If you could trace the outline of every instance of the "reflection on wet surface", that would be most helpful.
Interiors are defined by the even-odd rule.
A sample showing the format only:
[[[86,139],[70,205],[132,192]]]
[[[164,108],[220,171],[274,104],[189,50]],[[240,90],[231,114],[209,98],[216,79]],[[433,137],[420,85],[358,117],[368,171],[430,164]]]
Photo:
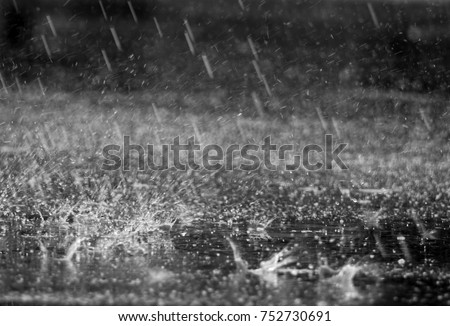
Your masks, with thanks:
[[[169,227],[158,226],[152,230],[112,234],[108,237],[92,238],[78,238],[67,236],[64,244],[55,236],[28,234],[26,223],[19,228],[19,233],[12,235],[8,232],[13,226],[3,221],[2,228],[0,266],[1,274],[2,304],[210,304],[311,304],[448,304],[450,287],[449,266],[449,222],[445,218],[438,221],[419,218],[414,210],[386,211],[363,209],[356,214],[337,217],[336,209],[322,210],[322,216],[310,217],[321,211],[304,206],[297,215],[273,219],[269,216],[251,219],[235,218],[227,219],[217,211],[194,218],[187,224],[175,223]],[[288,203],[274,202],[279,205]]]

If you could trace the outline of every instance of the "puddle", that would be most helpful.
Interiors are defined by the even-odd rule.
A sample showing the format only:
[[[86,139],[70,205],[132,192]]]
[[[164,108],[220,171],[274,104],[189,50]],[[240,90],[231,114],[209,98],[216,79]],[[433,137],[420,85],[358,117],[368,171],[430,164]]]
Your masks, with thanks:
[[[3,222],[0,240],[0,284],[2,304],[248,304],[286,305],[351,304],[363,305],[424,304],[446,304],[449,299],[450,280],[449,229],[447,219],[433,226],[433,234],[426,237],[423,232],[430,225],[413,218],[388,218],[389,213],[382,213],[375,224],[376,212],[341,218],[330,216],[276,218],[266,216],[258,219],[226,218],[212,211],[200,218],[193,219],[188,225],[179,223],[149,232],[139,232],[129,237],[116,235],[97,239],[66,237],[65,244],[55,237],[28,234],[26,224],[20,227]],[[8,232],[12,229],[19,230],[13,236]]]

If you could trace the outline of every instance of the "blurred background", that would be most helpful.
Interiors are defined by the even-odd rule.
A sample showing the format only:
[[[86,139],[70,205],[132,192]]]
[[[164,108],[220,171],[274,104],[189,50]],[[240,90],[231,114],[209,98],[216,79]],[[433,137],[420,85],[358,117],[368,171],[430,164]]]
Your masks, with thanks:
[[[24,83],[32,83],[39,76],[46,87],[73,91],[87,89],[126,91],[154,88],[176,87],[180,89],[205,88],[212,87],[201,61],[185,60],[190,51],[184,35],[186,19],[195,38],[195,55],[206,54],[215,72],[215,85],[232,92],[258,82],[247,77],[254,69],[248,62],[253,57],[248,47],[248,37],[252,39],[262,69],[275,93],[282,95],[290,85],[304,88],[318,86],[369,86],[406,91],[447,93],[449,77],[449,20],[450,6],[444,1],[395,1],[331,0],[327,1],[307,0],[246,0],[220,0],[211,5],[210,1],[142,0],[61,1],[51,0],[2,0],[0,68],[8,85],[14,82],[16,77]]]

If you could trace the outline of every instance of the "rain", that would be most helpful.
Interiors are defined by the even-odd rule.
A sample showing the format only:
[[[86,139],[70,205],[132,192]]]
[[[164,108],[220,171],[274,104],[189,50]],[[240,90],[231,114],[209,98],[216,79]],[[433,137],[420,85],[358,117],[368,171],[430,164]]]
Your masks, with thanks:
[[[0,8],[0,305],[450,305],[450,133],[449,129],[450,59],[450,5],[444,1],[348,0],[136,0],[66,0],[4,0]]]

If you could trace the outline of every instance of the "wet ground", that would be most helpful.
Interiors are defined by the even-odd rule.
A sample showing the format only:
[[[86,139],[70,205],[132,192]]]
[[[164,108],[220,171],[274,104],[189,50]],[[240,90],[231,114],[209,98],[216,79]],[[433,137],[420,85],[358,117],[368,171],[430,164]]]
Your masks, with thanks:
[[[162,171],[105,172],[98,169],[102,162],[101,153],[91,153],[90,130],[97,130],[100,142],[108,143],[113,133],[130,134],[139,142],[155,140],[154,131],[163,139],[173,134],[189,135],[193,130],[190,120],[167,113],[165,126],[171,126],[172,130],[147,125],[145,117],[154,118],[154,113],[141,112],[141,119],[129,115],[126,110],[111,117],[101,105],[92,106],[92,113],[74,111],[67,103],[67,119],[57,125],[43,120],[48,114],[30,111],[29,120],[6,128],[14,144],[2,146],[3,174],[1,232],[0,284],[2,304],[353,304],[417,304],[449,304],[449,235],[448,144],[445,140],[445,118],[434,122],[435,132],[430,134],[422,120],[411,119],[400,125],[393,119],[383,124],[367,122],[371,127],[365,126],[361,119],[349,119],[339,125],[350,146],[345,158],[351,169],[315,172],[297,171],[291,172],[259,170],[254,172]],[[290,143],[292,139],[321,142],[320,119],[281,121],[240,117],[249,139],[259,139],[266,133],[279,137],[291,135],[279,142]],[[210,115],[208,124],[199,124],[203,138],[212,143],[234,142],[237,129],[233,116],[220,116],[226,120],[219,129],[212,121],[220,117]],[[29,127],[37,125],[35,141],[41,144],[28,151],[21,151]],[[64,140],[54,137],[62,131],[71,136]],[[140,126],[146,130],[138,139]],[[74,148],[70,151],[62,151],[57,148]],[[80,124],[88,116],[91,121]]]
[[[334,203],[327,206],[325,197],[306,193],[300,194],[297,202],[271,194],[269,199],[262,195],[250,202],[246,200],[228,204],[212,214],[196,218],[187,226],[175,224],[170,230],[159,228],[152,231],[108,236],[96,239],[84,239],[71,261],[62,259],[69,249],[51,246],[52,238],[44,236],[37,237],[46,245],[48,252],[42,250],[34,237],[16,235],[15,240],[21,242],[21,248],[14,248],[14,243],[9,243],[2,251],[1,268],[2,304],[251,304],[266,305],[319,304],[440,305],[449,303],[449,218],[433,218],[414,220],[406,208],[382,212],[361,208],[341,196],[329,197]],[[290,251],[289,256],[295,258],[284,269],[266,270],[259,274],[237,270],[230,242],[234,243],[250,270],[260,268],[260,263],[287,247]],[[279,210],[267,228],[258,219],[257,211],[267,216],[275,208]],[[436,216],[448,215],[444,208],[433,212]]]
[[[251,4],[243,12],[238,5],[213,10],[200,1],[181,9],[174,4],[139,13],[157,16],[166,37],[160,39],[153,21],[140,17],[140,24],[119,13],[105,1],[112,25],[92,18],[102,14],[97,7],[78,16],[69,11],[83,12],[87,7],[53,8],[42,6],[41,13],[51,13],[59,36],[51,36],[48,23],[34,25],[34,38],[17,53],[3,51],[2,68],[8,92],[1,90],[0,110],[0,304],[119,304],[184,305],[195,304],[322,305],[450,305],[449,135],[447,34],[431,32],[446,29],[448,11],[441,5],[420,6],[374,5],[382,25],[377,29],[366,4],[309,1],[277,7],[272,1]],[[312,172],[258,169],[254,171],[137,171],[134,159],[131,171],[103,171],[102,147],[108,144],[122,144],[125,134],[135,143],[161,145],[180,135],[182,141],[194,135],[201,144],[259,144],[269,134],[277,144],[322,144],[325,133],[333,134],[336,141],[350,144],[342,156],[349,169]],[[184,35],[183,18],[189,18],[196,37],[196,56],[191,54]],[[249,35],[257,48],[258,63],[272,94],[268,94],[254,67]],[[214,70],[214,80],[209,77],[199,54],[206,54]],[[124,51],[119,51],[110,33],[115,25]],[[47,34],[52,61],[39,35]],[[101,48],[106,50],[113,68],[108,71]]]

